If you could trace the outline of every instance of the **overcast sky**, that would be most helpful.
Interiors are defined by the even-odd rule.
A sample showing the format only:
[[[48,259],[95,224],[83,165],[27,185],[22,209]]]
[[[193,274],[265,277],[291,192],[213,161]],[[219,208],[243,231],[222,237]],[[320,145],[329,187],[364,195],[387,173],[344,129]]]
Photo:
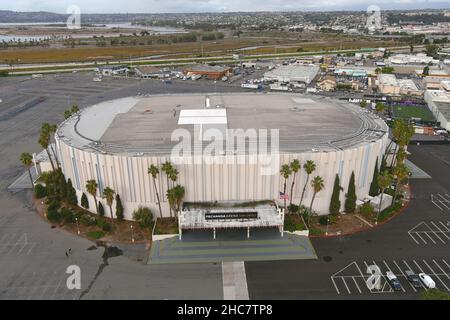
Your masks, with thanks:
[[[48,11],[61,13],[65,13],[69,5],[78,5],[84,13],[153,13],[176,12],[212,12],[235,11],[278,11],[301,10],[315,11],[316,10],[363,10],[372,4],[377,5],[382,9],[414,9],[437,8],[450,8],[450,0],[171,0],[167,1],[157,0],[0,0],[0,10],[29,11]]]

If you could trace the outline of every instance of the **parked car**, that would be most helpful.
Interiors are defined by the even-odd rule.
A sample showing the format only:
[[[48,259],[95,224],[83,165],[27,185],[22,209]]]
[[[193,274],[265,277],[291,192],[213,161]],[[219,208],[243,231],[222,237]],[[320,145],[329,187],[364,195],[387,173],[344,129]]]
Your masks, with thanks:
[[[395,291],[399,291],[402,290],[402,287],[398,279],[392,271],[387,271],[386,274],[386,276],[391,286]]]
[[[419,278],[420,280],[426,288],[431,289],[435,288],[436,286],[436,285],[432,278],[428,275],[424,273],[419,273]]]
[[[413,287],[417,288],[421,288],[422,286],[422,285],[419,278],[413,271],[409,270],[408,270],[405,272],[408,280],[413,286]]]

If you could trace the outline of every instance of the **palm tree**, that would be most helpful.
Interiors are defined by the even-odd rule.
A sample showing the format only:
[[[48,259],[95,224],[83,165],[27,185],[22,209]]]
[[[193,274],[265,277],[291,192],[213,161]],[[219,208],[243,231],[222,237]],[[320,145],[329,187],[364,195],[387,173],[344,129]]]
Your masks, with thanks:
[[[106,187],[103,191],[103,197],[106,198],[107,205],[109,206],[110,210],[111,219],[113,220],[113,214],[112,205],[114,200],[115,192],[114,190],[109,187]]]
[[[284,180],[284,195],[286,196],[287,180],[291,174],[292,173],[291,169],[289,165],[285,164],[286,165],[283,165],[280,171],[280,174],[283,176]],[[284,205],[285,213],[287,208],[286,203],[286,198],[285,196],[284,198]]]
[[[290,196],[290,203],[292,203],[293,197],[294,197],[293,192],[296,179],[296,176],[298,172],[301,168],[301,164],[300,164],[299,160],[295,159],[290,163],[290,167],[293,174],[293,180],[291,185]]]
[[[299,208],[301,207],[304,196],[309,180],[310,176],[316,169],[316,165],[313,160],[308,160],[303,166],[307,174],[307,178],[304,186],[299,204]]]
[[[88,193],[94,197],[96,211],[98,214],[98,204],[96,196],[97,192],[98,185],[96,181],[94,180],[89,180],[87,181],[86,182],[86,189]]]
[[[166,193],[167,195],[170,189],[169,182],[169,178],[170,174],[173,169],[173,165],[168,161],[167,161],[162,164],[161,169],[166,175],[167,183],[167,191]],[[170,201],[169,203],[170,217],[172,217],[172,208],[170,205]]]
[[[309,211],[311,216],[312,212],[312,209],[315,198],[318,192],[320,192],[324,187],[324,181],[322,177],[318,176],[315,176],[311,182],[311,185],[313,189],[313,196],[311,201]]]
[[[30,169],[32,165],[32,162],[33,158],[31,154],[25,152],[21,154],[20,159],[25,168],[27,168],[32,188],[34,185],[34,181],[33,181]]]
[[[398,191],[400,187],[400,184],[409,176],[410,172],[406,165],[402,163],[398,163],[394,168],[393,171],[393,175],[396,180],[396,187],[394,196],[392,200],[392,204],[393,206],[398,195]]]
[[[184,199],[185,193],[185,188],[182,186],[178,185],[172,189],[174,194],[174,198],[176,206],[176,212],[179,213],[181,206],[182,200]]]
[[[376,222],[377,225],[379,216],[381,209],[381,208],[384,192],[391,184],[392,182],[392,177],[387,171],[383,172],[378,176],[378,184],[381,191],[381,195],[380,199],[376,221],[375,224]]]
[[[45,149],[47,154],[53,170],[55,170],[55,167],[52,158],[48,149],[50,142],[50,134],[47,132],[42,131],[38,140],[38,143]]]
[[[177,182],[179,172],[178,171],[176,168],[172,168],[169,173],[169,178],[172,182],[172,187],[174,187],[176,182]]]
[[[53,136],[57,129],[57,126],[53,124],[54,125],[47,123],[43,123],[41,128],[41,132],[46,132],[44,133],[48,134],[49,140],[49,145],[53,155],[56,161],[57,166],[59,167],[59,163],[58,158],[54,149],[53,148],[51,141],[52,141],[51,137]]]
[[[156,193],[159,208],[160,214],[161,219],[162,217],[162,211],[161,207],[159,194],[156,183],[156,178],[159,174],[159,168],[156,166],[152,164],[148,169],[148,174],[152,176],[152,178],[154,186]]]

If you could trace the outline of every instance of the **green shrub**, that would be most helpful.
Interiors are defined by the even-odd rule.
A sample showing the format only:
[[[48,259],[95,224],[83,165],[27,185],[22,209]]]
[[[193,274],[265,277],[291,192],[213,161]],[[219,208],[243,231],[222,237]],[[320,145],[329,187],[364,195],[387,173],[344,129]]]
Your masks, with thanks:
[[[92,232],[88,232],[87,235],[88,237],[93,239],[97,239],[101,238],[105,236],[105,232],[101,231],[90,231]]]
[[[300,230],[305,230],[307,229],[300,217],[301,216],[295,215],[287,215],[286,217],[285,215],[284,228],[285,230],[291,232],[297,231]]]
[[[61,218],[63,219],[65,223],[71,223],[75,222],[75,216],[73,213],[73,211],[68,208],[62,208],[60,211]]]
[[[321,216],[319,219],[319,224],[325,226],[328,224],[328,220],[327,216]]]
[[[60,221],[61,219],[61,215],[58,210],[53,207],[49,207],[47,210],[47,219],[50,221],[55,223]]]
[[[102,229],[102,230],[106,232],[110,232],[112,228],[111,224],[104,220],[98,220],[97,222],[97,226]]]
[[[422,292],[420,295],[420,299],[423,300],[450,300],[450,296],[449,294],[438,289],[434,288],[435,289],[430,289]]]
[[[138,209],[133,212],[133,219],[139,224],[141,228],[148,228],[152,226],[153,224],[153,215],[151,211],[148,207],[144,207],[140,206]]]
[[[378,221],[381,222],[387,219],[394,214],[403,207],[401,203],[395,203],[394,205],[387,208],[380,213]]]
[[[299,211],[299,207],[298,206],[294,204],[290,204],[288,208],[289,212],[292,213],[297,213]]]
[[[41,199],[47,196],[47,192],[46,187],[40,184],[37,184],[34,189],[35,196],[37,199]]]
[[[93,217],[87,214],[82,214],[80,218],[80,223],[81,223],[86,226],[93,226],[97,224],[97,220]]]
[[[372,205],[368,202],[360,206],[359,211],[360,214],[364,216],[369,216],[373,214],[374,213],[374,209]]]
[[[57,211],[61,206],[61,202],[57,200],[51,200],[53,201],[49,202],[47,210],[50,211]]]

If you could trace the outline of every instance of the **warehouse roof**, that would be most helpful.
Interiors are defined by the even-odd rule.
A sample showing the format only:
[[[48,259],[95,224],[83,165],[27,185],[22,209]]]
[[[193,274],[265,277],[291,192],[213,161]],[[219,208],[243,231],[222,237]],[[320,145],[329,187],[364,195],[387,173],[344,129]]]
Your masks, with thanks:
[[[115,154],[136,154],[145,153],[163,155],[169,154],[178,141],[171,141],[171,136],[175,129],[184,128],[190,132],[194,131],[194,124],[185,124],[179,120],[190,115],[205,116],[204,112],[211,113],[214,109],[216,117],[223,118],[228,129],[269,129],[279,129],[280,152],[299,152],[320,150],[333,151],[357,146],[361,144],[377,140],[387,132],[387,126],[382,120],[357,106],[346,102],[323,97],[313,97],[295,94],[229,93],[225,94],[209,94],[211,108],[205,109],[205,94],[154,95],[149,97],[132,97],[105,102],[84,109],[61,124],[57,133],[62,141],[77,148]]]
[[[308,84],[315,78],[318,73],[320,69],[317,65],[299,65],[293,64],[295,65],[283,65],[279,66],[272,70],[265,73],[263,77],[267,80],[275,80],[281,82],[292,82],[290,81],[304,82]]]

